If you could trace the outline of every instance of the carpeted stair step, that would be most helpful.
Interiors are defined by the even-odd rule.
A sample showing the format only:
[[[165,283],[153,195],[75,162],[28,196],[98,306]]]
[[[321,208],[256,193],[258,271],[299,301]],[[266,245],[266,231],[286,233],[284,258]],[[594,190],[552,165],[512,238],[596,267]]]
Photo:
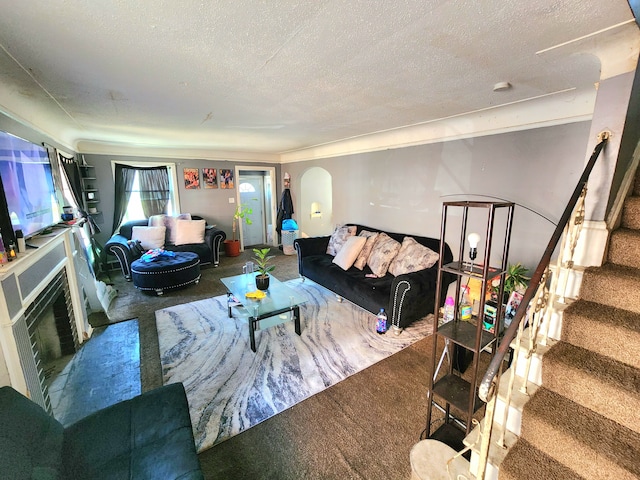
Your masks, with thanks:
[[[620,265],[636,268],[640,268],[640,255],[637,254],[640,252],[640,230],[635,230],[624,228],[619,228],[611,233],[609,242],[608,257],[609,262]]]
[[[586,480],[575,472],[534,447],[525,440],[521,438],[517,443],[508,453],[500,467],[498,480]]]
[[[578,300],[565,309],[563,316],[563,328],[561,338],[564,342],[587,349],[599,354],[640,369],[640,314],[583,300]]]
[[[640,229],[640,196],[632,196],[626,198],[624,203],[621,222],[621,226],[626,228],[633,229]]]
[[[525,407],[525,412],[523,416],[522,437],[534,447],[587,479],[602,480],[637,480],[640,476],[640,434],[629,429],[587,408],[569,400],[543,387],[539,389]]]
[[[543,358],[543,383],[544,387],[594,411],[640,434],[640,370],[590,351],[559,341]]]
[[[600,267],[590,267],[586,269],[583,277],[583,281],[580,292],[580,298],[589,301],[640,313],[640,271],[632,268],[608,263]]]

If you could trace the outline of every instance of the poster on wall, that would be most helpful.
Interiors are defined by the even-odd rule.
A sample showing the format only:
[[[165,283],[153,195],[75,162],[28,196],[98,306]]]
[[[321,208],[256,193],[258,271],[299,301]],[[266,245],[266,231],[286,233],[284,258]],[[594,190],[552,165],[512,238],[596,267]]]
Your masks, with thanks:
[[[184,168],[184,180],[186,189],[199,189],[200,187],[199,168]]]
[[[229,169],[220,169],[220,188],[225,189],[234,189],[234,184],[233,171]]]
[[[217,174],[217,170],[214,168],[203,168],[203,181],[205,189],[218,189]]]

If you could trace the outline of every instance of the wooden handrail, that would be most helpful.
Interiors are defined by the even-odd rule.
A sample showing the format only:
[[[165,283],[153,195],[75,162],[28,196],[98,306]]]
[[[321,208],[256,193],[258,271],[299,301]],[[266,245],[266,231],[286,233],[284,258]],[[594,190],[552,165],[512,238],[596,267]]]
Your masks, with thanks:
[[[524,317],[528,306],[536,292],[545,272],[548,267],[553,253],[560,239],[578,200],[586,184],[597,159],[609,139],[610,133],[605,131],[600,134],[600,141],[596,146],[555,229],[538,265],[532,276],[528,287],[512,321],[505,333],[484,375],[479,387],[479,396],[484,402],[488,402],[494,394],[495,378],[512,341],[515,337],[520,323]]]

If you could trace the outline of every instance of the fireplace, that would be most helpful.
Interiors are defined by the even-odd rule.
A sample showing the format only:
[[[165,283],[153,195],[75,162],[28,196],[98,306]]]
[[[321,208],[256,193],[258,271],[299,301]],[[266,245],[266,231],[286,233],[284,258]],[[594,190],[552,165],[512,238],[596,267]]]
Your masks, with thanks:
[[[0,385],[9,385],[26,395],[47,410],[51,411],[46,378],[46,362],[56,356],[73,354],[81,343],[91,335],[91,328],[88,323],[86,308],[82,296],[82,287],[78,284],[75,266],[75,257],[78,253],[74,246],[70,229],[65,229],[50,236],[31,240],[37,242],[37,248],[18,255],[18,259],[9,264],[4,264],[0,270],[0,318],[11,319],[8,323],[0,322]]]

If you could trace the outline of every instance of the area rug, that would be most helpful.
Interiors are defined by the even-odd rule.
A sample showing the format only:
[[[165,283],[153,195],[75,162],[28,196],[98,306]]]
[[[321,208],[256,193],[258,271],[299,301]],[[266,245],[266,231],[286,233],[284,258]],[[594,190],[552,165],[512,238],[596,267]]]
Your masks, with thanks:
[[[311,281],[297,279],[285,283],[309,299],[301,308],[302,335],[298,336],[291,321],[256,331],[257,352],[252,352],[249,345],[248,314],[242,307],[233,307],[233,318],[228,318],[227,297],[221,296],[155,311],[164,384],[182,381],[186,389],[198,452],[203,451],[261,422],[301,401],[397,352],[432,333],[432,315],[415,322],[398,336],[389,331],[383,335],[375,333],[376,316],[346,301],[340,302],[334,294]]]

